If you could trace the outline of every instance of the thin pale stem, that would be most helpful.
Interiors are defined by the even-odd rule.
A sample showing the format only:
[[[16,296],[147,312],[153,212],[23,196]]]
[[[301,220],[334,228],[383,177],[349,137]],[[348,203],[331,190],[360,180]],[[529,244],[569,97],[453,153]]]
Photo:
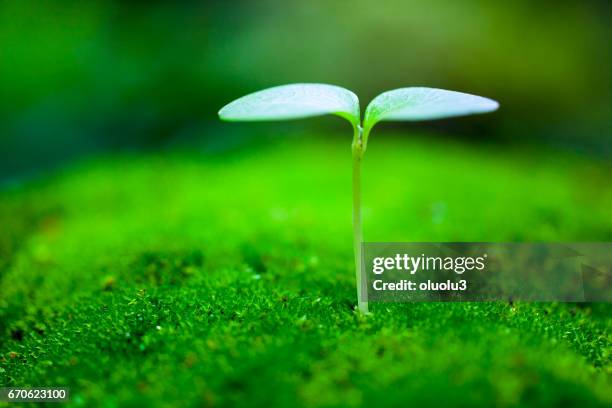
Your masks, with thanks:
[[[352,177],[353,189],[353,234],[355,262],[356,282],[358,309],[363,313],[368,313],[368,302],[362,301],[362,281],[361,266],[362,258],[361,254],[362,248],[362,228],[361,205],[361,161],[363,157],[364,149],[362,138],[362,130],[360,126],[356,126],[352,147],[353,169]]]

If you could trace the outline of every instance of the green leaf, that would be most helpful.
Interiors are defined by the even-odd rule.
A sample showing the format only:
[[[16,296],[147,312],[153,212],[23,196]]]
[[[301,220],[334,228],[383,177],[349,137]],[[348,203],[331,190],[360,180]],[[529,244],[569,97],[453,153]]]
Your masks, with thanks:
[[[244,96],[223,107],[219,112],[219,116],[222,120],[231,121],[255,121],[295,119],[330,114],[338,115],[348,120],[356,126],[359,124],[359,104],[357,96],[350,91],[337,86],[322,84],[292,84],[270,88]]]
[[[420,121],[490,112],[496,110],[499,105],[496,101],[475,95],[440,89],[420,87],[412,87],[408,88],[402,88],[382,93],[370,102],[365,112],[364,127],[367,133],[377,122],[387,120],[410,121]]]

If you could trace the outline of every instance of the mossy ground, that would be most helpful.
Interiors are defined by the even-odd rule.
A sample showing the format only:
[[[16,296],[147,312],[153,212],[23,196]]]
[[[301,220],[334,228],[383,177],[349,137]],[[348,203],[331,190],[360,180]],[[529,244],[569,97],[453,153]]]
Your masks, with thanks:
[[[612,323],[609,305],[476,303],[372,305],[370,317],[356,314],[351,234],[350,142],[332,135],[321,139],[293,139],[246,150],[213,155],[183,152],[112,156],[81,162],[45,180],[29,183],[0,194],[0,384],[14,386],[69,386],[73,406],[133,406],[270,405],[347,406],[363,405],[558,406],[612,405],[609,328]],[[550,152],[466,146],[456,142],[403,137],[372,140],[364,164],[364,237],[370,241],[596,241],[612,239],[610,167],[584,158]]]

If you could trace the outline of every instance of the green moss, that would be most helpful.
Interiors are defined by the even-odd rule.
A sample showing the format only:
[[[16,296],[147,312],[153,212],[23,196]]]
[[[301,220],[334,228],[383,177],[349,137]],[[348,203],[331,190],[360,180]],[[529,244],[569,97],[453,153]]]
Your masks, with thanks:
[[[73,406],[144,404],[169,407],[179,398],[191,405],[236,405],[291,404],[316,406],[421,404],[483,406],[609,405],[612,401],[610,389],[610,306],[604,305],[476,303],[373,305],[371,317],[355,313],[350,214],[350,141],[321,139],[302,143],[288,142],[259,149],[213,156],[182,152],[102,158],[75,165],[55,177],[0,194],[0,383],[11,386],[70,386]],[[581,158],[539,151],[519,152],[403,138],[372,143],[364,164],[364,234],[368,241],[573,240],[610,240],[612,236],[612,189],[606,177],[611,168]]]

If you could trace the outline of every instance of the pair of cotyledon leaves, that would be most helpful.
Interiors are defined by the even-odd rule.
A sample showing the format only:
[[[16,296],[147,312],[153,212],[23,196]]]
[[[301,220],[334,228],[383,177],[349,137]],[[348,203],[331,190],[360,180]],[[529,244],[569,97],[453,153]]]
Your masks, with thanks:
[[[220,118],[229,121],[254,121],[295,119],[330,114],[335,114],[348,120],[356,127],[360,125],[360,112],[358,98],[354,93],[341,87],[324,84],[290,84],[267,89],[247,95],[228,104],[219,111]],[[412,87],[393,90],[379,94],[366,108],[363,126],[366,135],[377,122],[388,120],[411,121],[428,120],[490,112],[497,109],[499,105],[496,101],[487,98],[459,92],[423,87]]]

